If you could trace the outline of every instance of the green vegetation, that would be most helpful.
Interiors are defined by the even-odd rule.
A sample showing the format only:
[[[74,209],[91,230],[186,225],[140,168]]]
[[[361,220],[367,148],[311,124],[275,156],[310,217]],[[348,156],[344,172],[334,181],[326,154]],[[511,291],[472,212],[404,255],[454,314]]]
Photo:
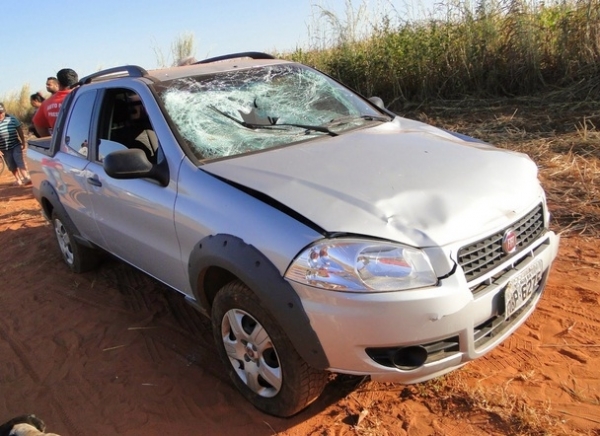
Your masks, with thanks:
[[[568,89],[576,99],[598,98],[600,94],[600,0],[571,0],[544,2],[531,2],[523,0],[481,0],[472,7],[458,0],[449,0],[443,7],[445,18],[441,19],[439,9],[435,17],[419,22],[402,21],[398,11],[381,13],[375,19],[367,15],[363,4],[356,10],[348,0],[345,21],[322,9],[316,25],[319,35],[313,36],[312,49],[295,51],[281,56],[315,66],[367,96],[378,95],[394,108],[397,101],[428,101],[442,99],[462,99],[466,97],[497,97],[534,95],[539,92],[557,88]]]

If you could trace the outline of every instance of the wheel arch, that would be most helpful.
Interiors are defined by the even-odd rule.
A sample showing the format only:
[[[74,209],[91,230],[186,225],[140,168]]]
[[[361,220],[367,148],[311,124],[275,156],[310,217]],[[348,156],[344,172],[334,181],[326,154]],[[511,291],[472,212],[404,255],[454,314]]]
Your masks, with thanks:
[[[40,185],[39,190],[40,205],[43,213],[46,218],[50,220],[52,213],[55,208],[60,211],[63,216],[68,216],[64,207],[61,203],[58,194],[55,189],[49,181],[43,180]]]
[[[89,248],[97,248],[86,239],[81,236],[75,225],[61,202],[59,196],[54,187],[49,181],[45,180],[40,184],[39,193],[39,202],[45,217],[48,221],[51,221],[53,211],[56,210],[64,219],[69,221],[70,224],[75,231],[74,238],[82,245]]]
[[[209,236],[198,242],[191,254],[188,266],[189,270],[190,284],[200,308],[209,316],[212,303],[219,289],[231,281],[239,279],[255,293],[261,303],[285,331],[296,350],[304,360],[316,369],[326,369],[330,366],[326,355],[305,311],[298,295],[269,259],[255,247],[232,235],[220,234]]]

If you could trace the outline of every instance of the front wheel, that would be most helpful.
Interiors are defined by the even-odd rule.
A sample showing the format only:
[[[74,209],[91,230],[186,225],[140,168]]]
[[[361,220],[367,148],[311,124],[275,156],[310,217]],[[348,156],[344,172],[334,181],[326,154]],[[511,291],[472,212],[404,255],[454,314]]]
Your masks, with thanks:
[[[52,223],[59,249],[65,262],[73,272],[80,273],[93,269],[100,262],[100,254],[95,250],[79,243],[75,238],[76,231],[74,226],[69,219],[62,216],[62,214],[54,210],[51,217]]]
[[[327,373],[310,367],[299,355],[282,329],[261,305],[254,293],[240,281],[235,281],[226,285],[218,292],[213,304],[212,315],[213,332],[219,354],[224,363],[233,382],[241,393],[257,408],[269,414],[281,417],[288,417],[302,410],[319,397],[327,381]]]

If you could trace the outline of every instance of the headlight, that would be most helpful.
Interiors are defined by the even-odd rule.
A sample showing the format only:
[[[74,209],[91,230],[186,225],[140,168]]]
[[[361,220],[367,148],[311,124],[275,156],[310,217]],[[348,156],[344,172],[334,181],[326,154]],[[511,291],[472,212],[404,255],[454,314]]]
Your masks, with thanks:
[[[294,260],[285,275],[287,279],[312,286],[333,290],[356,292],[375,292],[404,290],[435,285],[437,278],[426,254],[421,250],[398,244],[357,239],[334,239],[322,241],[309,247]]]

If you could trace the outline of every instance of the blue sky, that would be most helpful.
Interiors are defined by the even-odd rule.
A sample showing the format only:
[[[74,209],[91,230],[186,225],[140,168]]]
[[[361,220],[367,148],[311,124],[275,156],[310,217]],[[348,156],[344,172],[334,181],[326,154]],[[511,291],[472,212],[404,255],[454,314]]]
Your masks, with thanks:
[[[3,43],[0,53],[0,98],[18,92],[24,84],[29,84],[31,92],[44,90],[46,77],[55,76],[57,71],[66,67],[74,69],[81,77],[99,70],[125,64],[136,64],[148,69],[157,68],[161,54],[166,61],[172,62],[171,46],[182,34],[193,34],[195,43],[195,54],[198,59],[234,52],[247,51],[288,52],[297,47],[309,48],[309,43],[314,43],[318,31],[326,30],[325,21],[316,21],[322,8],[334,12],[342,21],[346,21],[348,3],[356,11],[363,5],[361,19],[388,13],[394,20],[416,14],[415,10],[423,10],[422,2],[408,4],[403,0],[374,0],[370,1],[350,0],[224,0],[218,1],[196,0],[98,0],[94,1],[66,0],[43,1],[39,0],[3,1],[1,10]],[[423,0],[432,4],[434,0]]]

